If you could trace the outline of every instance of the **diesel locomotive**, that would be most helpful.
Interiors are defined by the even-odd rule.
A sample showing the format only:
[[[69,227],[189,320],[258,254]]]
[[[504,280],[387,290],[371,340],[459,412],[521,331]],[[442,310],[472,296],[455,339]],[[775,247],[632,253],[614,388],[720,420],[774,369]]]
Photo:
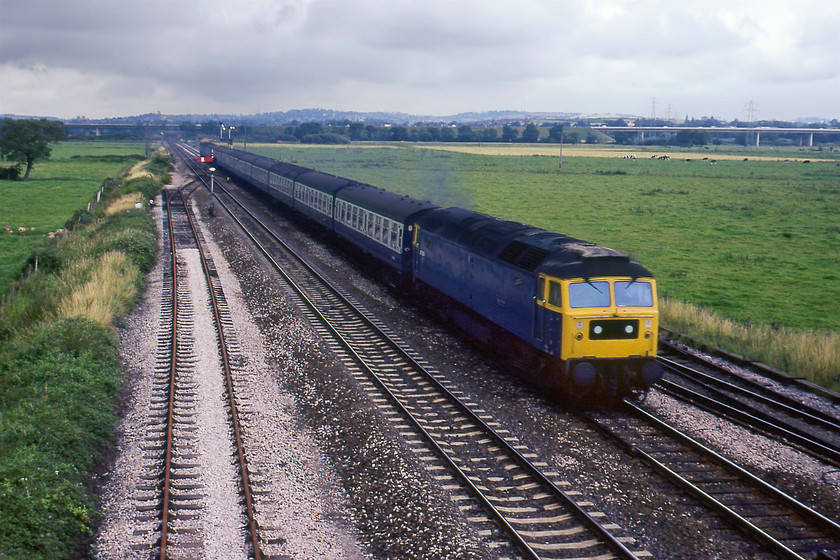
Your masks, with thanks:
[[[662,367],[656,362],[658,319],[656,285],[652,273],[623,253],[561,234],[461,208],[444,207],[329,174],[213,144],[203,142],[200,155],[214,157],[216,165],[285,206],[313,220],[369,256],[399,278],[411,293],[509,362],[543,388],[582,399],[599,401],[640,397],[662,377]]]

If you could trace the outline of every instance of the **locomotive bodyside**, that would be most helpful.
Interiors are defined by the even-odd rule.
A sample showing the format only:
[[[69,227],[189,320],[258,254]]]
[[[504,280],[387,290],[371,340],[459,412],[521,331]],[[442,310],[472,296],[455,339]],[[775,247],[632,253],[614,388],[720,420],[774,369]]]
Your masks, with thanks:
[[[508,347],[500,352],[542,384],[578,394],[605,394],[620,398],[646,389],[661,377],[661,370],[655,362],[657,318],[655,283],[649,271],[619,252],[552,232],[458,208],[436,209],[417,220],[414,275],[417,280],[447,297],[435,305],[482,343]],[[470,312],[466,313],[451,308],[453,303]]]

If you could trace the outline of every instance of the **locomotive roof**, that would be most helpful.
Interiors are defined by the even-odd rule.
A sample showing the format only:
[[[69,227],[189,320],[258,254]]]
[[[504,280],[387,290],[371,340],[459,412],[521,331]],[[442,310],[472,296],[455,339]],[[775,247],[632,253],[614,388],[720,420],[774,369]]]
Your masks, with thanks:
[[[374,186],[360,183],[354,183],[336,194],[337,198],[363,207],[377,213],[395,220],[404,223],[413,215],[419,212],[440,207],[430,202],[425,202],[406,196],[399,195]]]
[[[652,273],[626,255],[612,249],[532,226],[460,208],[438,208],[419,217],[417,221],[421,228],[463,245],[486,257],[499,259],[530,272],[544,273],[559,278],[567,278],[609,276],[649,277]]]

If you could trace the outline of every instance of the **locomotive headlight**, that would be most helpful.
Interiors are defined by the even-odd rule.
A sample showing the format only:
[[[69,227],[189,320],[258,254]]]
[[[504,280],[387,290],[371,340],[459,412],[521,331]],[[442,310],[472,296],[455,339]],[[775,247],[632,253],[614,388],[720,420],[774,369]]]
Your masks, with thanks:
[[[600,325],[596,325],[595,327],[594,325],[593,332],[596,334],[601,334],[603,331],[603,327]]]
[[[634,328],[633,326],[628,324],[628,325],[625,326],[625,329],[624,329],[627,334],[631,334],[634,332]]]

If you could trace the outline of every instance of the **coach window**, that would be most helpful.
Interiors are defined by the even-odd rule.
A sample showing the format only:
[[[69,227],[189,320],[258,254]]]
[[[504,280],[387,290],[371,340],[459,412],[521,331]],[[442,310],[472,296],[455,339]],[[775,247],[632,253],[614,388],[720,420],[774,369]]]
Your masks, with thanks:
[[[390,234],[391,221],[386,218],[382,218],[382,230],[379,237],[380,242],[387,245],[389,240]]]
[[[392,222],[391,234],[390,241],[390,246],[394,249],[399,249],[399,241],[400,237],[399,232],[399,226],[396,222]]]

